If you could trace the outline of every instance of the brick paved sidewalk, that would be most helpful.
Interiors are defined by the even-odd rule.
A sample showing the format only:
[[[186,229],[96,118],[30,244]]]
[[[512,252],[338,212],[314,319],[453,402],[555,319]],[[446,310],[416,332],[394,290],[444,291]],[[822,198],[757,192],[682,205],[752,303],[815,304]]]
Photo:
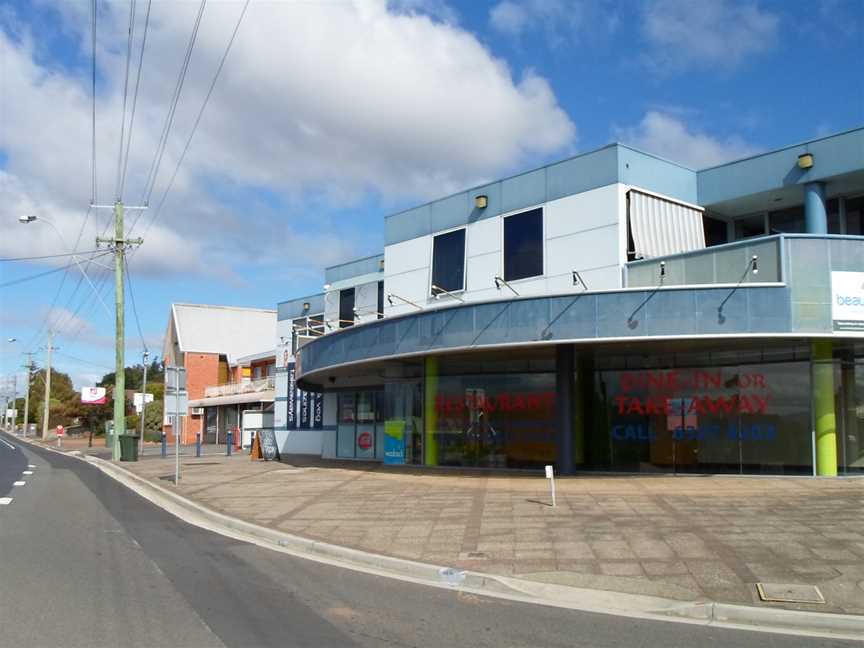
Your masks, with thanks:
[[[296,466],[275,462],[251,462],[248,456],[209,456],[185,460],[179,493],[219,512],[286,532],[368,551],[438,564],[569,585],[687,600],[702,600],[763,605],[755,595],[755,582],[818,585],[827,601],[824,605],[785,605],[799,609],[864,614],[864,480],[751,477],[583,476],[558,480],[557,508],[550,507],[547,481],[534,476],[443,474],[381,469],[371,466]],[[122,466],[173,489],[173,459],[152,459]]]

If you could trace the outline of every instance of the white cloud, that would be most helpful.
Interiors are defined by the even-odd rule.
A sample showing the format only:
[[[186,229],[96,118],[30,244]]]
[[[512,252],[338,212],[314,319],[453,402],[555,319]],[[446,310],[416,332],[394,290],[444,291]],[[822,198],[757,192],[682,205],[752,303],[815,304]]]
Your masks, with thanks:
[[[395,13],[418,14],[424,14],[443,22],[454,24],[458,24],[459,20],[459,15],[457,11],[444,0],[388,0],[387,7]]]
[[[571,148],[576,131],[545,79],[529,71],[515,74],[472,35],[455,25],[445,3],[432,0],[358,0],[344,3],[253,2],[165,208],[134,261],[143,273],[195,272],[236,278],[246,261],[271,253],[273,259],[298,256],[312,263],[338,260],[332,252],[355,254],[365,241],[380,240],[349,219],[334,223],[327,214],[337,200],[356,201],[372,194],[384,202],[432,197],[505,172],[535,159]],[[47,65],[32,33],[0,15],[0,45],[6,57],[0,97],[4,117],[0,145],[8,160],[1,179],[15,210],[51,215],[69,242],[76,240],[90,194],[90,105],[88,73]],[[194,3],[154,3],[130,158],[126,202],[137,203],[159,135],[195,14]],[[125,23],[129,5],[101,4],[99,28],[98,167],[100,203],[113,200],[125,60]],[[153,200],[157,199],[175,165],[239,12],[239,3],[209,3],[206,9]],[[77,35],[84,60],[89,56],[89,16],[74,3],[57,2],[70,32]],[[261,189],[298,208],[242,208],[224,197],[236,189],[253,195]],[[58,251],[49,234],[33,231],[17,238],[18,253]],[[109,214],[99,213],[97,226],[91,217],[84,234],[87,248]],[[12,247],[5,220],[0,225],[0,255]],[[325,196],[317,213],[308,213],[308,196]]]
[[[637,126],[613,129],[613,137],[619,141],[694,169],[705,168],[756,153],[757,149],[740,138],[735,136],[722,138],[691,129],[680,117],[656,111],[648,111]]]
[[[500,32],[512,35],[518,35],[527,28],[532,20],[532,17],[526,5],[518,4],[510,0],[505,0],[495,5],[490,11],[490,21],[493,27]]]
[[[778,15],[760,8],[757,2],[748,0],[712,0],[708,2],[689,0],[649,0],[645,6],[642,17],[642,31],[651,48],[646,59],[657,71],[666,72],[679,71],[691,65],[703,65],[728,70],[736,67],[747,59],[770,50],[776,43],[780,20]]]
[[[618,26],[618,16],[616,10],[604,1],[596,0],[589,2],[582,0],[501,0],[490,9],[489,21],[492,28],[502,34],[510,37],[519,38],[531,32],[540,31],[546,44],[552,47],[558,47],[572,43],[578,38],[580,42],[590,38],[607,35],[615,31]]]

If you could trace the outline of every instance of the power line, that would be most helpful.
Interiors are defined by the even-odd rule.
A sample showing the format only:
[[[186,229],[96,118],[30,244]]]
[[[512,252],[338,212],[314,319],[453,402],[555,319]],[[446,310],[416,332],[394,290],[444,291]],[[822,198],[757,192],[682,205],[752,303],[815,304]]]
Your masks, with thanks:
[[[143,61],[146,45],[149,22],[152,0],[148,0],[145,16],[142,40],[132,104],[129,128],[129,132],[126,146],[124,163],[120,183],[119,196],[122,198],[124,191],[133,131],[139,89],[141,78],[143,65]]]
[[[132,51],[134,32],[136,0],[130,0],[129,23],[128,29],[127,50],[124,85],[121,119],[120,144],[117,165],[117,170],[115,191],[116,199],[120,200],[120,192],[121,176],[123,165],[123,158],[125,138],[126,110],[128,91],[129,74]]]
[[[100,368],[108,370],[109,372],[114,370],[114,368],[94,362],[76,357],[64,352],[62,352],[55,350],[54,353],[58,355],[74,361],[86,364]]]
[[[194,122],[182,152],[168,184],[145,230],[145,235],[158,217],[177,176],[181,166],[189,149],[194,136],[220,75],[226,60],[230,52],[244,17],[250,4],[250,0],[246,0],[212,79],[206,95]]]
[[[138,316],[136,303],[132,283],[131,273],[129,272],[128,260],[124,255],[124,261],[126,268],[126,273],[129,290],[133,308],[134,317],[141,342],[143,350],[146,352],[148,351],[146,343],[144,339],[139,317]]]
[[[195,45],[200,24],[206,4],[206,0],[201,0],[199,8],[178,78],[170,104],[169,109],[156,152],[148,174],[141,203],[147,205],[154,186],[165,150],[169,134],[173,123],[177,105],[181,94],[192,53]],[[140,216],[140,212],[133,223],[133,227]]]
[[[95,250],[83,251],[49,255],[23,257],[14,257],[0,258],[0,262],[6,262],[27,261],[47,259],[64,257],[79,256],[104,252],[104,250]]]
[[[59,272],[74,266],[78,262],[74,261],[67,265],[40,273],[33,275],[2,283],[0,283],[0,288],[8,287],[14,285],[37,279],[45,276]],[[100,257],[111,253],[107,252],[90,259]]]
[[[91,140],[92,138],[91,157],[91,205],[97,203],[97,181],[96,158],[96,37],[97,15],[97,0],[92,0],[91,5],[92,67],[92,119]]]

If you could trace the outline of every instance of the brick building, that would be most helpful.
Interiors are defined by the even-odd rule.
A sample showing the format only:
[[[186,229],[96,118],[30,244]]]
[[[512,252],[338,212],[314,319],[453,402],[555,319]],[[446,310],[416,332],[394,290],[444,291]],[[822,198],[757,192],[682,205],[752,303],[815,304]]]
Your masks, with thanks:
[[[237,420],[226,415],[220,426],[229,430],[239,426],[240,406],[262,409],[273,402],[272,385],[269,391],[261,381],[262,373],[266,383],[268,369],[275,361],[273,350],[276,332],[276,310],[177,303],[172,305],[163,345],[163,355],[166,366],[182,366],[186,368],[189,404],[185,424],[180,437],[181,443],[194,443],[196,435],[200,433],[203,442],[219,442],[218,407],[233,405],[228,411],[237,412]],[[174,443],[174,432],[167,417],[162,427],[170,442]],[[208,425],[209,418],[217,421],[217,426]],[[257,372],[258,382],[252,379]]]

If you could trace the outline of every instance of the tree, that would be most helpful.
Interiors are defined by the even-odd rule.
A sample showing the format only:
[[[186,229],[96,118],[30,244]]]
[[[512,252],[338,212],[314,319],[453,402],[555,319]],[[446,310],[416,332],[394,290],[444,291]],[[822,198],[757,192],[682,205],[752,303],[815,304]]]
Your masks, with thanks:
[[[127,389],[131,390],[140,391],[142,386],[143,378],[143,364],[136,364],[125,368],[125,384]],[[148,365],[147,372],[148,391],[150,391],[150,383],[160,383],[164,382],[164,373],[163,364],[157,357]],[[100,386],[114,385],[116,372],[111,372],[104,375],[99,382]]]
[[[90,415],[102,410],[111,411],[108,406],[85,405],[81,403],[80,394],[74,387],[68,374],[53,369],[51,379],[51,397],[49,421],[48,427],[52,428],[59,424],[69,427],[78,419],[86,426]],[[42,429],[44,409],[45,387],[45,372],[43,368],[33,374],[30,392],[30,403],[29,420],[37,424],[38,429]]]

